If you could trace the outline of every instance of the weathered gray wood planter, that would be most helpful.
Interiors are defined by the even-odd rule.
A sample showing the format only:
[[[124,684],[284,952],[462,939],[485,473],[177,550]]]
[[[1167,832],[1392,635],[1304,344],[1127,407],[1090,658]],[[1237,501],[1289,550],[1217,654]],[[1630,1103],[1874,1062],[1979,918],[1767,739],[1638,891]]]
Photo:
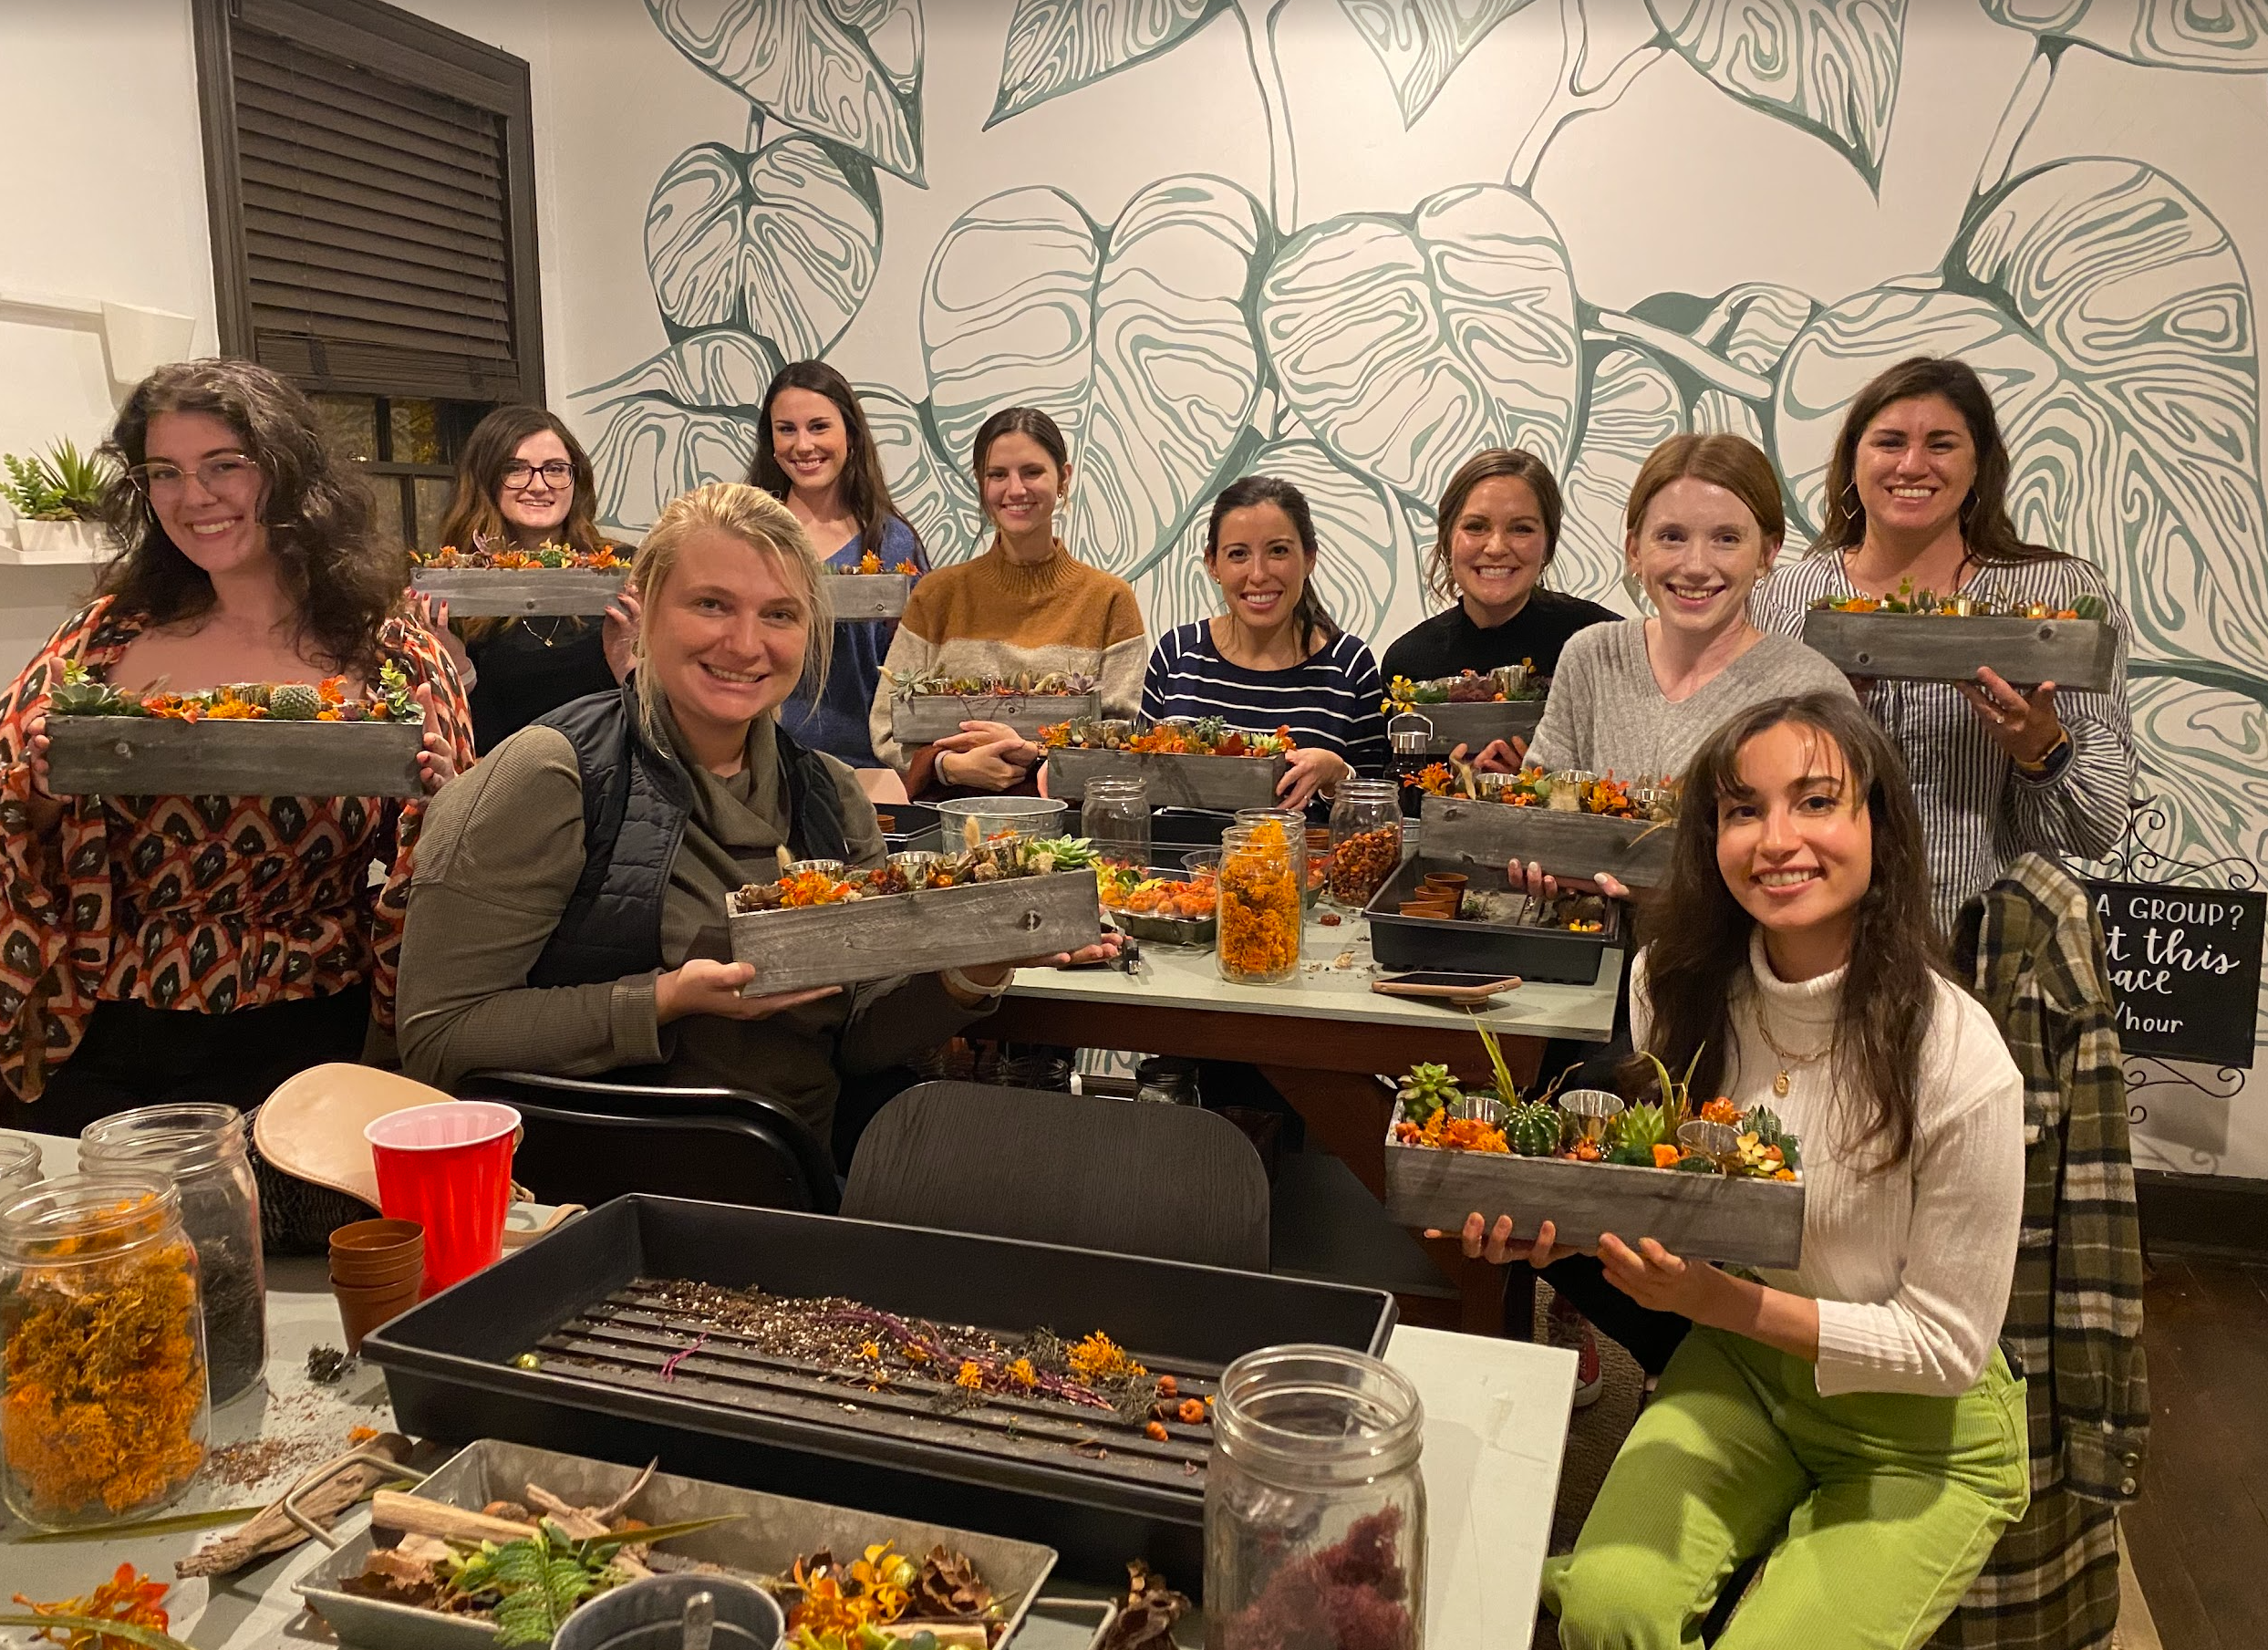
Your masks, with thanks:
[[[1675,836],[1675,824],[1631,820],[1538,807],[1517,807],[1498,802],[1428,795],[1421,807],[1422,837],[1427,857],[1438,861],[1465,859],[1499,868],[1511,860],[1539,863],[1547,875],[1589,879],[1604,871],[1633,888],[1656,887],[1667,878]]]
[[[419,568],[413,573],[412,588],[447,602],[450,617],[502,617],[600,616],[621,591],[628,568],[602,571],[567,568],[501,569],[459,568]]]
[[[893,573],[871,574],[829,575],[823,584],[835,619],[842,623],[896,618],[904,613],[915,576]]]
[[[730,915],[729,928],[734,960],[753,964],[756,975],[742,994],[753,996],[1007,961],[1076,950],[1095,942],[1100,935],[1099,893],[1093,871],[1082,869],[821,906]]]
[[[1149,806],[1223,810],[1274,806],[1277,789],[1289,764],[1286,757],[1196,755],[1060,747],[1048,752],[1049,794],[1082,802],[1088,783],[1096,777],[1137,777],[1144,781]]]
[[[1545,700],[1541,697],[1528,700],[1421,705],[1403,714],[1423,717],[1433,726],[1426,749],[1430,754],[1447,756],[1460,742],[1467,747],[1467,757],[1476,756],[1494,740],[1530,739],[1543,713]],[[1405,721],[1399,724],[1405,730],[1412,725]]]
[[[960,732],[964,721],[987,721],[1004,723],[1026,738],[1036,738],[1041,728],[1073,719],[1092,719],[1099,715],[1099,694],[1028,694],[989,696],[921,695],[899,699],[893,705],[892,734],[898,742],[908,747],[927,744]]]
[[[1988,667],[2012,684],[2032,685],[2053,680],[2059,688],[2099,691],[2111,687],[2118,669],[2118,635],[2113,626],[2100,620],[1959,617],[1874,613],[1844,613],[1822,610],[1806,614],[1802,639],[1848,674],[1862,678],[1945,682],[1973,681],[1978,667]]]
[[[335,722],[261,720],[207,720],[194,722],[151,717],[59,715],[47,720],[49,786],[56,794],[276,796],[414,796],[422,791],[416,757],[422,747],[423,723],[380,721]]]
[[[1503,1213],[1513,1216],[1516,1238],[1533,1238],[1544,1218],[1554,1221],[1558,1243],[1586,1249],[1609,1230],[1631,1246],[1650,1236],[1678,1257],[1783,1269],[1796,1267],[1802,1252],[1805,1184],[1543,1157],[1405,1146],[1390,1132],[1385,1147],[1385,1205],[1390,1219],[1405,1227],[1455,1232],[1475,1210],[1493,1223]]]

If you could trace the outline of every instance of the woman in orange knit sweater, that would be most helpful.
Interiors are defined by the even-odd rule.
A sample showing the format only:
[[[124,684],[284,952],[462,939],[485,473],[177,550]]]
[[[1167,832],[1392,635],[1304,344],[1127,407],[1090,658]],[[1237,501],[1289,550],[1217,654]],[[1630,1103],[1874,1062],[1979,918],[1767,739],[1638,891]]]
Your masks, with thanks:
[[[1072,473],[1063,436],[1049,415],[1030,408],[1010,408],[986,420],[974,441],[973,463],[983,507],[998,531],[989,549],[970,561],[937,568],[917,584],[892,643],[869,721],[876,754],[904,774],[908,795],[917,801],[979,793],[1031,794],[1041,749],[1002,723],[972,721],[947,739],[908,751],[892,737],[892,684],[923,677],[986,678],[1069,672],[1096,678],[1103,716],[1132,719],[1139,707],[1148,640],[1134,591],[1124,580],[1072,558],[1055,534],[1054,514]]]

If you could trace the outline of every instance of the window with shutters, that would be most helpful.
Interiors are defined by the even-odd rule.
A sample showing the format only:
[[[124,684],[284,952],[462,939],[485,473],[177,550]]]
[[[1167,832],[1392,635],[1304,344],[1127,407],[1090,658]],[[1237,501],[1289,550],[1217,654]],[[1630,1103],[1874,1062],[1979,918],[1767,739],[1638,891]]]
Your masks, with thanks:
[[[528,66],[509,55],[375,0],[193,0],[222,348],[272,367],[313,392],[334,440],[370,474],[405,539],[425,544],[447,495],[458,446],[482,414],[502,401],[543,402]]]

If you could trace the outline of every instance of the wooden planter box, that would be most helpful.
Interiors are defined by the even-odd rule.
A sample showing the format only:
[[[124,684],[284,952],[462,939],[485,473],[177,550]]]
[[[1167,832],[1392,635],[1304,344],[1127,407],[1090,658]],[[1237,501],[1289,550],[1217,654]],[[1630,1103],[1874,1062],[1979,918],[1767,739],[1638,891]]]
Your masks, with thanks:
[[[548,569],[419,568],[413,573],[412,588],[447,602],[450,617],[595,617],[603,615],[609,603],[619,594],[627,576],[627,567],[614,570]]]
[[[756,974],[743,995],[761,995],[1000,962],[1075,950],[1097,941],[1100,932],[1099,894],[1093,871],[1084,869],[827,905],[731,915],[728,924],[734,960],[753,964]]]
[[[1049,794],[1082,802],[1088,783],[1096,777],[1138,777],[1146,783],[1148,805],[1226,811],[1277,805],[1277,787],[1289,765],[1286,757],[1239,757],[1063,748],[1048,752]]]
[[[1390,717],[1390,728],[1400,717],[1423,716],[1434,728],[1426,748],[1430,754],[1446,757],[1459,742],[1467,746],[1467,759],[1478,755],[1493,740],[1531,739],[1543,712],[1545,700],[1540,698],[1518,700],[1422,705]],[[1398,723],[1405,731],[1411,726],[1406,721]]]
[[[1428,795],[1423,804],[1421,838],[1429,859],[1445,862],[1465,858],[1500,869],[1509,861],[1538,862],[1551,876],[1589,879],[1605,871],[1633,888],[1656,887],[1667,878],[1675,838],[1675,824],[1627,820],[1609,816]]]
[[[973,696],[922,695],[896,700],[892,711],[892,737],[906,747],[924,745],[958,732],[964,721],[986,721],[1005,723],[1027,739],[1036,738],[1041,727],[1076,719],[1092,719],[1099,715],[1099,694],[1080,694]]]
[[[56,794],[408,797],[422,794],[417,757],[422,747],[423,723],[212,720],[193,722],[150,717],[57,715],[48,719],[50,788]]]
[[[852,622],[893,619],[903,615],[914,580],[914,576],[894,573],[872,574],[826,575],[823,586],[828,595],[835,621]]]
[[[1390,1128],[1385,1148],[1385,1207],[1390,1219],[1404,1227],[1456,1232],[1471,1212],[1480,1211],[1491,1224],[1503,1213],[1513,1216],[1516,1238],[1534,1238],[1542,1219],[1553,1220],[1559,1243],[1586,1249],[1609,1230],[1631,1246],[1651,1236],[1679,1258],[1792,1270],[1800,1261],[1804,1228],[1805,1184],[1543,1157],[1411,1147],[1393,1139]]]
[[[2116,680],[2118,638],[2115,628],[2104,621],[1818,611],[1806,614],[1801,639],[1849,675],[1869,679],[1951,682],[1973,681],[1979,666],[1990,668],[2009,683],[2028,686],[2053,680],[2059,688],[2095,691],[2107,690]]]

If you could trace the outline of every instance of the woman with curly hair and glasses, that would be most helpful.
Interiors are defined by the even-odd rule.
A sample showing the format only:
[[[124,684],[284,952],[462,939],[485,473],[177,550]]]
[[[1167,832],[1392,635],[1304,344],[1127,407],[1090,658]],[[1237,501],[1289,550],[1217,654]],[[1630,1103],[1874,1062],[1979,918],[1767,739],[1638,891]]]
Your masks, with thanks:
[[[160,368],[128,398],[106,448],[125,468],[106,503],[123,552],[103,573],[96,597],[44,645],[0,702],[0,853],[5,856],[0,963],[0,1124],[64,1134],[117,1110],[161,1101],[221,1101],[249,1111],[285,1077],[314,1064],[359,1058],[372,1018],[389,1025],[394,964],[422,798],[57,795],[47,786],[48,697],[71,665],[120,690],[192,692],[238,682],[316,682],[340,675],[359,690],[391,666],[406,675],[426,720],[421,771],[430,794],[472,760],[469,717],[456,673],[433,635],[403,610],[407,555],[378,536],[365,484],[327,450],[308,399],[272,371],[241,360],[208,359]]]

